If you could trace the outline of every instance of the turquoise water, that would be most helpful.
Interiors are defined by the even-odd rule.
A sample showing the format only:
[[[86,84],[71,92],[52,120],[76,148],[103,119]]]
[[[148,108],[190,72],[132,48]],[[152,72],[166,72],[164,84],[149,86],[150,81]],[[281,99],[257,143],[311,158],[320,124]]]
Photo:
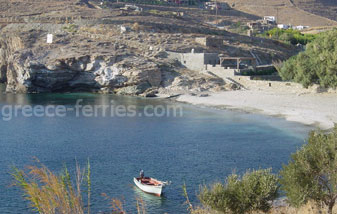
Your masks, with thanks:
[[[240,173],[249,168],[261,168],[272,167],[276,173],[281,166],[289,160],[289,155],[303,144],[310,128],[296,123],[292,123],[281,119],[246,113],[193,107],[193,106],[154,100],[108,95],[78,94],[33,94],[29,95],[0,95],[0,106],[20,104],[41,105],[65,105],[73,108],[77,98],[83,99],[83,104],[96,104],[109,103],[114,99],[114,104],[135,105],[137,114],[143,112],[145,105],[170,105],[183,106],[183,117],[147,117],[143,116],[131,117],[91,117],[77,116],[75,112],[70,112],[64,117],[25,117],[19,115],[8,121],[0,120],[1,143],[0,156],[0,213],[29,213],[27,206],[21,199],[21,192],[10,186],[11,180],[9,173],[11,164],[20,167],[33,163],[33,157],[37,157],[40,161],[53,170],[60,171],[65,163],[73,173],[76,159],[83,167],[90,157],[92,172],[92,210],[96,213],[109,211],[109,204],[101,195],[101,193],[124,199],[125,207],[130,213],[135,213],[135,197],[141,197],[145,202],[149,214],[171,213],[186,213],[181,187],[185,181],[193,203],[197,203],[196,194],[200,184],[221,181],[234,170]],[[159,179],[172,181],[172,185],[167,188],[163,197],[157,197],[145,194],[134,187],[132,179],[139,174],[140,169],[144,170],[145,174]]]

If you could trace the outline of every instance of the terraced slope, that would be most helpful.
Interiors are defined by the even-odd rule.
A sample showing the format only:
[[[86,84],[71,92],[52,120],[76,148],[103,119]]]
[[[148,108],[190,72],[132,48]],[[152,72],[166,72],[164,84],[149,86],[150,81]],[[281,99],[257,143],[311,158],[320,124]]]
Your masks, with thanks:
[[[265,16],[270,15],[278,17],[279,23],[289,24],[296,25],[305,25],[314,27],[319,26],[328,26],[337,25],[336,18],[333,12],[336,5],[337,7],[337,1],[333,0],[271,0],[223,0],[224,2],[228,2],[234,8],[241,11],[252,14],[260,16]],[[325,13],[323,9],[324,7],[328,7],[330,12],[327,13],[324,18],[323,14]],[[330,1],[330,7],[327,6]]]
[[[300,8],[311,13],[321,16],[337,21],[337,1],[335,0],[293,0],[294,4]]]

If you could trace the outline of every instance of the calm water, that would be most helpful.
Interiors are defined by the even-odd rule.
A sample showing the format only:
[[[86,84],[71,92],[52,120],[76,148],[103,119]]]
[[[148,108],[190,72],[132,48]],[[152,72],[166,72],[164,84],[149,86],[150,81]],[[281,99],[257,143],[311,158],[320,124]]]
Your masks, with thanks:
[[[1,143],[0,156],[0,213],[29,213],[27,206],[21,199],[21,192],[10,186],[11,179],[8,173],[11,165],[22,167],[33,162],[33,157],[37,157],[42,162],[50,168],[56,171],[60,171],[64,163],[73,171],[76,159],[83,167],[89,157],[91,162],[93,187],[92,208],[96,213],[108,210],[109,206],[100,193],[105,193],[112,197],[124,198],[125,206],[130,213],[134,213],[135,197],[142,197],[147,205],[148,213],[152,214],[171,213],[169,214],[186,213],[181,187],[185,181],[193,202],[197,202],[195,195],[200,184],[222,181],[226,176],[234,170],[241,172],[249,168],[260,168],[273,167],[274,171],[278,171],[283,163],[287,162],[291,153],[304,143],[309,128],[296,123],[291,123],[280,119],[244,113],[192,107],[188,105],[183,105],[183,117],[107,117],[89,118],[81,116],[77,118],[74,112],[68,113],[66,117],[26,117],[19,116],[9,121],[0,120]],[[109,103],[112,98],[116,104],[136,105],[138,113],[142,111],[145,105],[170,104],[163,101],[105,95],[79,94],[49,94],[39,95],[32,95],[0,95],[0,104],[25,104],[38,105],[63,104],[72,108],[78,98],[84,99],[86,104],[96,104]],[[138,175],[140,169],[144,169],[146,175],[150,175],[159,179],[172,181],[172,185],[167,188],[164,196],[160,198],[143,193],[134,187],[132,179]]]

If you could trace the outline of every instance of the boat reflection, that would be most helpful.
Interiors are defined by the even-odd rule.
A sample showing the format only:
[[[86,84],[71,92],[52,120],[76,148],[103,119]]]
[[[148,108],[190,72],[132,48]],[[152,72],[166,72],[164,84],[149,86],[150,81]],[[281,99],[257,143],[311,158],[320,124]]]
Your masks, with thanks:
[[[135,186],[133,186],[132,189],[133,189],[135,193],[135,197],[138,198],[142,199],[145,203],[146,204],[151,204],[151,206],[162,206],[165,202],[166,200],[165,193],[162,194],[161,197],[147,193],[144,192],[137,187]]]

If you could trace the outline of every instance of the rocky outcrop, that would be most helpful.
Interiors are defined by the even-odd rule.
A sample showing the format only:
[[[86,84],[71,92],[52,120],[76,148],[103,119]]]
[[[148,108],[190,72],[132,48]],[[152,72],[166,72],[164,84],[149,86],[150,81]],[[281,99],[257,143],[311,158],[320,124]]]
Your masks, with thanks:
[[[102,90],[111,92],[114,91],[121,94],[136,95],[140,94],[149,88],[159,86],[161,82],[161,71],[155,63],[145,61],[141,59],[127,58],[115,63],[115,56],[82,56],[58,59],[44,64],[35,59],[32,51],[22,51],[13,55],[8,59],[7,74],[7,92],[15,92],[19,93],[34,92],[51,92],[74,91],[98,91]]]
[[[5,83],[7,80],[7,73],[8,59],[11,55],[13,53],[19,50],[24,48],[24,45],[20,37],[14,36],[9,36],[5,35],[0,38],[0,83]]]

